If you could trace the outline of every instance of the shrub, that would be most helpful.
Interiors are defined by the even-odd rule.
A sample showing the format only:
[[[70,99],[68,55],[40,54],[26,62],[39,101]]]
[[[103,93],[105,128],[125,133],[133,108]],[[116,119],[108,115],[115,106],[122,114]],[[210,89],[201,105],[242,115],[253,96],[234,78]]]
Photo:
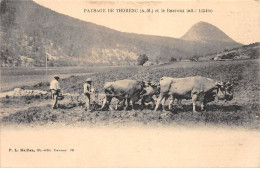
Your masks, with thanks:
[[[225,55],[222,56],[221,59],[234,59],[234,57],[238,55],[237,53],[233,52],[234,53],[229,53]]]
[[[259,49],[251,49],[250,54],[249,52],[249,57],[252,59],[258,59],[260,54],[259,53]]]
[[[178,60],[177,59],[173,57],[172,56],[169,60],[170,62],[174,62]]]
[[[144,55],[140,55],[137,59],[137,64],[139,65],[141,65],[144,66],[142,65],[148,61],[148,58],[146,54],[142,54]]]

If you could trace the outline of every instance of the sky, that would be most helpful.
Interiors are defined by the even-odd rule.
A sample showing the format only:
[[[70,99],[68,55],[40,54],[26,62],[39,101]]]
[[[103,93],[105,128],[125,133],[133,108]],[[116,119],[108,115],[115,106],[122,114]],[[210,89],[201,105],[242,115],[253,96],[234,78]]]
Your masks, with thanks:
[[[185,34],[192,25],[200,21],[207,22],[219,28],[234,40],[240,43],[245,44],[256,42],[260,42],[260,0],[208,0],[204,1],[200,0],[189,0],[183,1],[179,0],[171,1],[105,1],[97,0],[93,1],[81,0],[32,0],[42,6],[52,9],[57,12],[82,20],[111,28],[119,31],[132,33],[153,35],[166,36],[175,38],[179,38]],[[116,9],[135,9],[140,10],[153,9],[154,13],[137,13],[117,12]],[[107,12],[84,12],[84,10],[99,9],[105,9]],[[184,10],[184,12],[161,12],[162,9],[180,10]],[[212,12],[201,13],[198,9],[208,9]],[[196,12],[186,12],[190,9],[196,10]],[[114,12],[108,12],[108,9],[114,9]],[[159,12],[155,12],[158,8]]]

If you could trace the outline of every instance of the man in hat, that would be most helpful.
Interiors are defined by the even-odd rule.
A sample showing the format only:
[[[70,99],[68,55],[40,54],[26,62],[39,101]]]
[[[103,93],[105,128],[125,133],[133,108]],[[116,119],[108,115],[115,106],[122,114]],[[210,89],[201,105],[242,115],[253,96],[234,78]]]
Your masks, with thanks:
[[[87,98],[86,99],[86,108],[88,111],[92,111],[90,109],[90,97],[92,96],[90,96],[93,90],[92,87],[91,83],[92,85],[92,79],[90,78],[88,78],[83,86],[84,90],[84,93]]]
[[[60,85],[58,81],[59,81],[59,76],[54,76],[54,80],[51,81],[50,86],[51,93],[53,102],[52,108],[55,109],[57,109],[58,96],[60,95],[61,91]]]

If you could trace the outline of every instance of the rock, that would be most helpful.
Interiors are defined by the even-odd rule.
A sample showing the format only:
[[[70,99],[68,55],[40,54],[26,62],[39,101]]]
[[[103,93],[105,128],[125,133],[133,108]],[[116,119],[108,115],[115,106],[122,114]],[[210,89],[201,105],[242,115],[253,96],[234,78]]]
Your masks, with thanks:
[[[23,89],[19,88],[16,88],[15,87],[14,92],[19,92]]]

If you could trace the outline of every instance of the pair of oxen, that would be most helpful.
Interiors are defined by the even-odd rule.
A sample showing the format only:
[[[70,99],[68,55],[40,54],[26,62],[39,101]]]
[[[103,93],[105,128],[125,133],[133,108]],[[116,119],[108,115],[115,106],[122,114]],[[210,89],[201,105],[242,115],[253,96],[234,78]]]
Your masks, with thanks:
[[[182,99],[192,99],[193,107],[193,112],[196,112],[196,102],[199,101],[200,102],[201,110],[204,110],[204,106],[209,102],[214,101],[215,99],[229,101],[233,99],[233,95],[231,91],[233,85],[228,82],[218,82],[212,79],[199,76],[194,77],[177,78],[165,77],[161,77],[159,84],[155,82],[149,82],[133,80],[126,79],[113,82],[106,82],[104,86],[104,91],[106,96],[104,100],[101,109],[102,110],[109,106],[111,110],[113,110],[110,105],[112,98],[117,98],[118,102],[115,109],[117,110],[119,106],[123,106],[126,110],[130,105],[130,101],[132,101],[132,108],[134,109],[137,102],[141,99],[141,108],[145,107],[145,103],[152,102],[154,110],[157,111],[162,102],[162,109],[165,109],[164,103],[170,96],[169,107],[171,111],[174,100],[177,99],[178,104],[181,105]]]

